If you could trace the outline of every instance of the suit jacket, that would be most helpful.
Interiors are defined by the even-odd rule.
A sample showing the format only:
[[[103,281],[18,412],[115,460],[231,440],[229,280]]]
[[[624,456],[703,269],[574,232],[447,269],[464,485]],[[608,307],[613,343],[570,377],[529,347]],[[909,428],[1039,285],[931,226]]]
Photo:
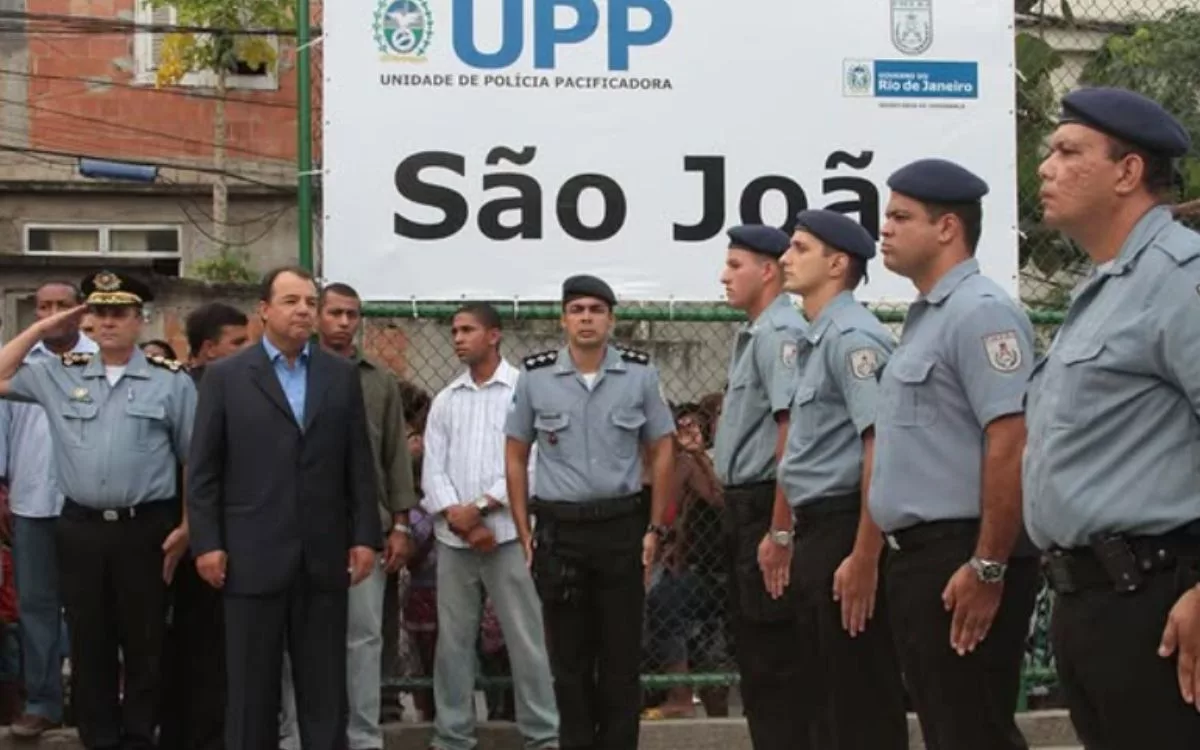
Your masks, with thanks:
[[[360,380],[353,363],[312,346],[309,351],[304,426],[298,425],[263,345],[256,345],[208,366],[202,380],[187,472],[187,500],[193,554],[197,557],[213,550],[224,550],[228,556],[225,592],[236,595],[263,595],[283,592],[302,574],[314,588],[332,590],[349,587],[348,550],[355,545],[379,549],[382,540],[375,475]]]

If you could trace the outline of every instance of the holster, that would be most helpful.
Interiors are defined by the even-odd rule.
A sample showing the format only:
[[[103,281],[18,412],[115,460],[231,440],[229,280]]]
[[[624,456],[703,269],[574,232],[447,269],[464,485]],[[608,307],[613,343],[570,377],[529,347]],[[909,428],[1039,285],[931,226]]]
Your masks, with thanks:
[[[531,573],[539,596],[543,603],[549,605],[577,605],[583,600],[582,571],[578,561],[574,559],[556,543],[556,529],[558,522],[552,518],[540,519],[534,531],[535,544],[531,568]]]
[[[726,523],[730,547],[731,569],[730,602],[731,612],[756,622],[780,622],[795,618],[795,606],[788,594],[776,600],[767,592],[758,562],[759,545],[770,529],[775,491],[775,482],[763,482],[755,484],[725,487]]]

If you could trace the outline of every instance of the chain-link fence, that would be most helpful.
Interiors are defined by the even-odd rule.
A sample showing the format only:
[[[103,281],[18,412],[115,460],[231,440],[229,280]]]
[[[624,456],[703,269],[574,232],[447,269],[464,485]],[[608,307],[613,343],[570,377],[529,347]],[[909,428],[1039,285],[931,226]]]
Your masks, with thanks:
[[[1163,102],[1200,139],[1200,0],[1015,0],[1017,80],[1018,195],[1020,216],[1020,293],[1038,332],[1038,347],[1044,350],[1061,320],[1072,290],[1088,270],[1085,256],[1062,236],[1042,225],[1037,170],[1058,117],[1060,96],[1080,85],[1116,85],[1139,90]],[[692,706],[693,689],[710,715],[723,712],[726,687],[737,681],[726,624],[717,488],[708,454],[726,377],[734,332],[742,317],[723,306],[642,304],[620,307],[615,337],[619,343],[649,352],[660,371],[667,396],[676,409],[680,476],[669,521],[675,530],[647,596],[643,680],[665,711]],[[371,308],[365,348],[431,396],[460,371],[450,342],[448,321],[456,306],[450,303]],[[497,304],[507,321],[502,353],[511,361],[562,345],[558,305]],[[1055,705],[1053,660],[1046,631],[1052,605],[1050,592],[1040,593],[1028,640],[1022,705]],[[1200,170],[1194,160],[1180,164],[1177,214],[1187,222],[1199,213]],[[502,650],[502,641],[485,627],[481,635],[481,665],[503,664],[491,656]],[[898,332],[903,309],[876,309],[878,316]],[[391,686],[428,685],[415,666]]]

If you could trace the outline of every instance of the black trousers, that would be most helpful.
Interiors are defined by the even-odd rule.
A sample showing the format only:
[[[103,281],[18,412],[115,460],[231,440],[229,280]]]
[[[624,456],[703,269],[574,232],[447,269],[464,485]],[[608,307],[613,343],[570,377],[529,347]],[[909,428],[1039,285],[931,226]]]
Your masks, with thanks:
[[[1176,658],[1164,659],[1156,654],[1170,609],[1195,580],[1194,574],[1185,567],[1146,576],[1144,586],[1135,593],[1119,594],[1109,589],[1094,589],[1056,597],[1052,623],[1052,641],[1061,688],[1078,734],[1087,750],[1194,750],[1200,747],[1200,713],[1181,699],[1176,673]]]
[[[339,750],[344,746],[348,711],[346,691],[346,652],[348,591],[313,589],[300,573],[290,589],[284,593],[261,596],[224,595],[227,674],[227,700],[225,724],[225,744],[228,750],[278,750],[282,659],[284,647],[289,649],[296,700],[301,747],[305,750]]]
[[[755,750],[802,750],[819,747],[814,720],[820,698],[817,684],[811,679],[816,657],[816,644],[800,636],[808,624],[800,624],[794,597],[788,594],[773,600],[766,591],[757,559],[758,547],[770,527],[771,509],[774,499],[774,483],[762,483],[753,487],[726,487],[726,518],[730,563],[728,612],[731,617],[735,656],[739,671],[743,708]],[[792,581],[797,578],[797,561],[793,555],[791,573]]]
[[[162,577],[162,543],[178,522],[178,503],[163,501],[138,506],[138,516],[107,522],[68,501],[55,527],[61,591],[69,630],[73,713],[82,743],[90,750],[105,748],[136,750],[155,747],[163,648],[166,628],[167,588]]]
[[[204,582],[197,572],[194,559],[188,554],[180,562],[170,589],[171,616],[166,639],[163,698],[159,743],[164,750],[221,750],[224,746],[224,721],[226,684],[223,605],[221,593]]]
[[[975,651],[960,657],[950,646],[951,613],[945,610],[941,594],[952,576],[973,555],[977,531],[953,533],[892,554],[886,569],[890,620],[906,685],[918,716],[928,750],[1025,750],[1028,746],[1015,721],[1024,647],[1041,576],[1035,558],[1015,557],[1010,560],[1000,606],[988,635]]]
[[[886,595],[882,585],[876,596],[875,612],[865,631],[852,638],[842,626],[841,605],[832,597],[834,573],[853,549],[859,522],[856,498],[851,498],[850,510],[822,515],[806,516],[798,513],[796,529],[795,566],[791,586],[799,611],[800,639],[816,644],[816,661],[812,669],[805,672],[804,679],[814,683],[823,705],[816,719],[822,750],[905,750],[909,748],[903,684],[893,642]]]
[[[560,719],[559,737],[561,750],[637,750],[641,704],[640,673],[644,598],[645,594],[641,550],[648,516],[641,511],[601,521],[562,521],[538,511],[533,573],[542,604],[547,646]]]

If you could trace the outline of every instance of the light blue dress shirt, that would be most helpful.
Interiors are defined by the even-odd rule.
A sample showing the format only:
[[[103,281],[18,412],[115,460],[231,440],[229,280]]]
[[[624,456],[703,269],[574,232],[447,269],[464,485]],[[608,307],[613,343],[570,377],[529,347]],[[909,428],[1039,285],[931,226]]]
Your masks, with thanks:
[[[289,364],[283,353],[264,336],[262,340],[262,344],[273,367],[278,380],[298,425],[304,425],[307,375],[311,344],[307,343],[293,365]]]

